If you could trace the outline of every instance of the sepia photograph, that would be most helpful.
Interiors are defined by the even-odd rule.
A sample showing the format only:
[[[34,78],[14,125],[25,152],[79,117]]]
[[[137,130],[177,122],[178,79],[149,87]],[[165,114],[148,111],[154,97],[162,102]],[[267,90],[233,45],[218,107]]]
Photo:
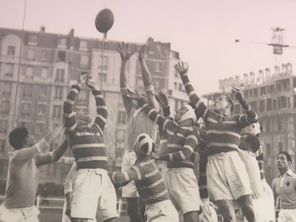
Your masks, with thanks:
[[[296,0],[291,0],[148,0],[0,0],[0,222],[296,222]]]

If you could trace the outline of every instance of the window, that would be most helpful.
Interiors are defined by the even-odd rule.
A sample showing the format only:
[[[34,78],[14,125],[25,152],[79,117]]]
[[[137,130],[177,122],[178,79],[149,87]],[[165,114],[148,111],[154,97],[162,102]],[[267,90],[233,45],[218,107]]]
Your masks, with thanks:
[[[46,50],[41,50],[40,56],[40,60],[43,61],[47,61],[49,58],[49,52]]]
[[[48,68],[44,68],[44,66],[41,70],[41,78],[46,79],[48,76]]]
[[[57,86],[55,88],[54,94],[54,98],[57,99],[62,99],[63,97],[63,87]]]
[[[7,133],[8,125],[8,120],[6,120],[2,119],[1,121],[0,119],[0,133]]]
[[[31,66],[27,67],[26,68],[26,74],[25,72],[26,77],[31,78],[33,77],[33,67],[29,67]]]
[[[81,55],[80,58],[80,65],[83,66],[88,66],[89,64],[89,56],[85,55]]]
[[[260,100],[259,103],[259,110],[260,112],[264,112],[265,110],[265,100]]]
[[[272,99],[268,98],[270,99],[267,99],[267,110],[265,111],[269,111],[272,110]]]
[[[65,38],[59,38],[58,41],[58,47],[61,48],[66,48],[66,46],[67,42]]]
[[[282,122],[279,118],[277,121],[277,130],[280,132],[282,129]]]
[[[125,124],[126,122],[126,112],[124,111],[119,111],[118,114],[118,123],[120,123]]]
[[[282,142],[279,142],[278,145],[278,152],[279,152],[283,151],[283,147]]]
[[[6,82],[4,83],[3,81],[3,84],[1,86],[2,91],[2,95],[6,97],[10,97],[11,95],[12,83]]]
[[[174,72],[174,76],[175,78],[179,78],[179,75],[177,71],[175,69]]]
[[[8,46],[7,51],[7,55],[12,56],[16,55],[15,54],[15,46],[10,46],[12,45]]]
[[[62,109],[61,105],[53,105],[53,110],[52,117],[55,118],[60,118],[62,115]]]
[[[66,52],[64,51],[58,51],[57,57],[57,61],[65,62],[66,60]]]
[[[34,60],[35,58],[35,51],[32,49],[28,49],[27,54],[27,58],[30,60]]]
[[[103,61],[101,56],[100,55],[99,67],[97,68],[100,70],[107,70],[108,68],[108,61],[109,61],[107,56],[103,56]]]
[[[178,83],[176,82],[174,82],[174,90],[178,90]]]
[[[23,85],[22,89],[23,87],[23,96],[26,97],[32,97],[33,93],[33,89],[31,85]]]
[[[1,108],[1,114],[8,114],[10,109],[10,102],[8,101],[2,101],[1,106],[0,110]]]
[[[31,104],[29,103],[23,103],[22,106],[22,110],[21,111],[22,115],[27,116],[29,116],[31,112]]]
[[[125,140],[125,130],[119,129],[117,129],[116,134],[116,140],[117,144],[119,142],[124,142]]]
[[[37,114],[40,115],[44,115],[46,111],[46,104],[38,104],[37,109]]]
[[[32,45],[36,46],[37,44],[37,35],[29,35],[28,40],[28,45]]]
[[[46,86],[40,86],[38,92],[38,97],[41,98],[47,97],[48,90]]]
[[[181,83],[179,83],[179,91],[183,91],[183,84]]]
[[[13,77],[14,69],[14,65],[12,64],[5,64],[4,67],[4,75],[7,77]]]
[[[2,140],[1,138],[0,143],[0,147],[1,153],[4,153],[5,147],[5,140]]]
[[[101,82],[106,83],[107,81],[107,73],[99,73],[99,77]]]
[[[65,70],[63,69],[56,69],[56,75],[55,82],[59,82],[62,83],[65,81]]]
[[[155,72],[161,72],[161,62],[155,62]]]
[[[44,130],[44,123],[42,122],[37,122],[36,125],[36,133],[38,134],[42,134]]]
[[[83,51],[87,51],[87,41],[81,40],[80,41],[80,45],[79,50]]]

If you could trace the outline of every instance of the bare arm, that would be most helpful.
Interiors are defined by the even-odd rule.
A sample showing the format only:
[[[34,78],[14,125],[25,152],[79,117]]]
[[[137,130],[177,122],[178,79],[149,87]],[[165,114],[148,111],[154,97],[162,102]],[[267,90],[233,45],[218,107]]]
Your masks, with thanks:
[[[65,152],[67,150],[68,144],[67,140],[65,139],[64,141],[58,148],[51,152],[44,154],[38,155],[36,158],[36,165],[39,166],[55,162],[59,160]]]
[[[23,164],[29,161],[34,158],[41,152],[48,149],[49,148],[49,144],[44,138],[42,139],[34,145],[32,147],[24,148],[15,152],[11,160],[13,162],[19,165]]]
[[[154,88],[152,78],[146,63],[145,60],[146,55],[147,47],[146,45],[143,45],[139,53],[139,59],[141,70],[142,78],[143,82],[147,95],[148,99],[148,103],[154,107],[158,113],[159,110],[159,105],[155,97],[154,92]]]
[[[121,43],[118,48],[117,51],[119,52],[121,59],[120,78],[120,87],[122,94],[123,103],[125,107],[127,113],[130,113],[132,108],[134,105],[134,103],[132,99],[127,96],[128,91],[127,80],[126,71],[126,67],[127,63],[131,56],[132,56],[133,52],[130,52],[127,44]]]
[[[205,120],[208,110],[207,106],[202,102],[200,98],[196,93],[189,79],[187,74],[188,70],[188,65],[187,67],[183,62],[179,63],[174,66],[176,71],[178,72],[181,77],[183,84],[187,94],[188,94],[190,102],[194,108],[197,119],[202,118]]]

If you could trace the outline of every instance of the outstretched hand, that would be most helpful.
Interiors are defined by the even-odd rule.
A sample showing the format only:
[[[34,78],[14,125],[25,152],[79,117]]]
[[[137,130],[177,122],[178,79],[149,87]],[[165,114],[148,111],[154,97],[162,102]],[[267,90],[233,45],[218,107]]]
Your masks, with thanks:
[[[144,98],[137,90],[134,92],[133,92],[129,90],[130,91],[125,92],[125,96],[126,96],[131,99],[135,100],[140,106],[142,106],[146,103],[148,102],[144,99]]]
[[[79,75],[77,80],[77,84],[81,87],[85,84],[88,77],[88,73],[86,72],[81,72],[83,73],[79,73],[81,74]]]
[[[169,106],[168,99],[166,95],[165,93],[164,95],[164,93],[160,91],[158,95],[155,96],[157,100],[162,107],[167,107]]]
[[[123,41],[118,47],[117,50],[118,51],[120,55],[122,60],[125,61],[127,61],[134,53],[134,52],[129,50],[129,45],[124,43]]]
[[[180,63],[177,63],[174,67],[177,72],[182,76],[187,74],[188,70],[189,67],[182,62],[178,62]]]
[[[96,89],[96,85],[93,79],[91,78],[93,77],[88,77],[86,81],[86,85],[92,90],[95,90]]]
[[[237,100],[240,101],[243,99],[242,93],[240,89],[233,87],[232,86],[232,90],[231,88],[232,92]]]

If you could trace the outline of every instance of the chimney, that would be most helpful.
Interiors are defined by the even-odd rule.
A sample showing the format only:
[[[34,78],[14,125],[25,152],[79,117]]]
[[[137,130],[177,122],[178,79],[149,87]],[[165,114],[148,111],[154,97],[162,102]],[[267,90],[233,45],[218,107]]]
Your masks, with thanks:
[[[44,33],[46,29],[47,28],[43,25],[41,26],[40,27],[40,32],[43,32]]]

